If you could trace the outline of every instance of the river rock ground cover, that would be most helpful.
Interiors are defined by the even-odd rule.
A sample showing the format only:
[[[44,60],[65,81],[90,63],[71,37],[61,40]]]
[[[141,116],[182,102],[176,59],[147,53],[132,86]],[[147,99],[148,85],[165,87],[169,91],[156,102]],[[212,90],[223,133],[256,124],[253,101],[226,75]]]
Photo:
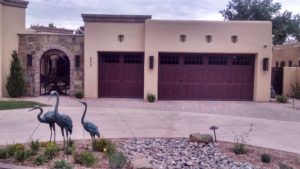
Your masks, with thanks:
[[[300,155],[276,150],[272,150],[253,146],[247,146],[248,154],[240,155],[235,155],[231,150],[234,144],[226,142],[220,142],[213,144],[191,143],[188,138],[138,138],[136,139],[133,138],[129,139],[110,139],[116,146],[118,151],[124,152],[128,160],[123,169],[132,167],[130,163],[134,160],[136,154],[143,154],[150,165],[155,169],[274,169],[279,168],[279,163],[285,164],[296,169],[300,168]],[[38,155],[43,153],[45,148],[42,147],[36,155],[31,156],[24,161],[17,161],[14,156],[5,159],[1,159],[0,162],[23,166],[27,166],[43,168],[53,168],[55,161],[62,160],[62,159],[68,162],[72,167],[77,169],[90,168],[94,168],[107,169],[111,168],[109,164],[108,156],[104,152],[94,151],[92,149],[92,142],[86,140],[84,141],[74,141],[74,150],[77,152],[90,152],[94,154],[96,158],[96,163],[89,167],[75,162],[74,155],[65,156],[64,151],[60,151],[50,160],[48,160],[41,165],[36,165],[36,159]],[[266,164],[261,162],[260,156],[262,153],[266,153],[270,154],[272,158],[270,163]],[[60,141],[57,146],[62,147],[62,143]],[[25,144],[25,147],[30,148],[29,144]],[[0,146],[3,150],[5,146]]]

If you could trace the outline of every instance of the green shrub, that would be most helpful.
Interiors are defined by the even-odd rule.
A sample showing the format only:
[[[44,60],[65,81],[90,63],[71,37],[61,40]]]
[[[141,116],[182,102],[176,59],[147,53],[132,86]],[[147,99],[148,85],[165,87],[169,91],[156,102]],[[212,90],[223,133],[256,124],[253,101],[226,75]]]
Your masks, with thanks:
[[[40,155],[36,157],[34,163],[37,165],[42,165],[47,162],[47,157],[44,155]]]
[[[7,78],[6,88],[9,95],[9,96],[14,98],[16,97],[20,97],[24,94],[26,89],[25,84],[25,82],[23,72],[20,61],[17,51],[14,50],[12,54],[12,58],[10,66],[10,73],[8,77]]]
[[[51,159],[56,158],[54,157],[58,154],[59,150],[59,147],[54,143],[50,143],[52,144],[47,144],[49,145],[45,148],[44,155],[49,159]]]
[[[19,150],[15,152],[14,157],[17,161],[23,162],[24,161],[30,157],[31,152],[26,150]]]
[[[282,169],[293,169],[293,167],[291,167],[285,164],[281,163],[279,163],[279,168]]]
[[[265,154],[261,154],[261,161],[264,163],[270,163],[271,159],[271,155],[267,154],[263,153]]]
[[[98,140],[94,140],[92,144],[92,148],[94,151],[103,152],[104,152],[104,150],[107,145],[109,141],[105,139],[100,139]]]
[[[105,148],[104,147],[104,152],[106,156],[110,156],[116,152],[116,149],[115,144],[110,141],[109,141]]]
[[[57,160],[59,161],[55,161],[53,169],[73,169],[73,166],[68,162],[64,160]]]
[[[83,94],[80,90],[79,92],[76,92],[75,97],[79,99],[82,99],[83,98]]]
[[[6,150],[7,148],[7,153],[9,157],[14,156],[15,152],[25,150],[25,146],[21,144],[17,143],[18,144],[14,144],[7,146]]]
[[[276,95],[276,101],[280,103],[287,103],[288,99],[288,97],[282,95],[278,95],[277,97]]]
[[[156,98],[154,94],[148,94],[147,97],[148,101],[151,103],[155,102]]]
[[[126,163],[127,161],[126,157],[125,156],[122,152],[115,152],[115,153],[110,156],[109,155],[108,161],[109,159],[109,165],[111,169],[122,169]]]
[[[0,151],[0,159],[4,159],[8,158],[9,154],[8,156],[8,152],[6,148],[1,148]]]
[[[247,151],[244,144],[238,143],[236,144],[235,144],[232,151],[236,154],[245,154]]]
[[[300,83],[296,83],[291,85],[292,87],[293,97],[297,99],[300,99]]]
[[[31,150],[33,154],[37,154],[38,150],[39,152],[40,144],[38,140],[31,140],[30,145]]]
[[[84,165],[88,167],[90,167],[94,165],[97,161],[97,157],[91,152],[85,151],[87,152],[82,152],[80,153],[74,152],[73,157],[75,162],[79,164]]]

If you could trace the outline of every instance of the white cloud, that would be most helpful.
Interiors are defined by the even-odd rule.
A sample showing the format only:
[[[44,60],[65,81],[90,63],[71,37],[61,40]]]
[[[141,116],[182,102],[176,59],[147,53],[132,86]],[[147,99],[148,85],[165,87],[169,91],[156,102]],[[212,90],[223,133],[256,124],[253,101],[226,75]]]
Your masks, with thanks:
[[[46,25],[50,22],[54,22],[55,25],[74,29],[83,24],[81,16],[82,13],[91,13],[114,14],[144,14],[151,15],[157,19],[190,19],[213,20],[223,20],[222,16],[219,13],[220,10],[225,9],[228,2],[228,0],[30,0],[30,2],[27,11],[27,26],[34,24],[39,24]],[[300,12],[300,5],[298,0],[276,0],[276,2],[282,3],[284,9],[290,10],[296,13]]]

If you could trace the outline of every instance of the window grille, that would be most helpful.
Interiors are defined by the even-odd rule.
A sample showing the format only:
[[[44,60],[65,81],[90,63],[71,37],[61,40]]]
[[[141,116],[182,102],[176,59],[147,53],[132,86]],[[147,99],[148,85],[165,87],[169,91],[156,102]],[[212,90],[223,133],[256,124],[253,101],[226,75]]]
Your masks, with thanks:
[[[102,58],[102,62],[105,63],[119,63],[119,55],[117,54],[113,55],[115,54],[111,54],[107,55],[103,55]]]
[[[191,65],[199,65],[203,64],[203,58],[204,57],[195,55],[193,56],[184,56],[184,64]]]
[[[131,64],[139,64],[143,63],[143,57],[142,57],[138,55],[125,55],[124,58],[124,63]]]
[[[251,60],[253,60],[249,57],[245,56],[234,56],[233,59],[233,65],[251,65]]]
[[[160,59],[160,64],[179,64],[179,56],[170,55],[168,56],[161,56]]]
[[[227,63],[227,57],[225,56],[209,56],[209,64],[212,65],[226,65]]]

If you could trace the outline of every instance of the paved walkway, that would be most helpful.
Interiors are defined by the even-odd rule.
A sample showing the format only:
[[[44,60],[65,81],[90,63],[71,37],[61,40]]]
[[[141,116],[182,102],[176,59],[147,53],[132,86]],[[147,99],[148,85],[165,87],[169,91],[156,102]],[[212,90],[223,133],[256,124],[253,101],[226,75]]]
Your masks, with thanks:
[[[98,125],[102,136],[112,138],[145,137],[187,137],[191,132],[212,133],[208,128],[212,125],[218,125],[220,128],[217,132],[218,139],[226,141],[233,141],[234,136],[233,132],[238,133],[248,131],[250,123],[254,123],[254,129],[250,136],[250,144],[293,152],[300,153],[300,135],[300,110],[292,109],[291,104],[240,102],[194,101],[161,101],[153,104],[133,99],[88,99],[89,106],[88,111],[87,118]],[[0,111],[0,144],[16,142],[26,142],[31,139],[49,140],[49,126],[39,123],[36,118],[37,112],[28,112],[23,108],[18,110]],[[72,117],[74,124],[74,132],[72,137],[79,140],[89,138],[88,134],[84,132],[80,123],[80,119],[84,108],[74,99],[62,96],[59,110],[68,114]],[[48,97],[40,97],[38,98],[26,98],[26,100],[34,100],[50,104],[54,104],[55,100],[47,101]],[[57,127],[57,139],[62,139],[60,131]],[[45,111],[54,109],[51,107],[46,107]]]

